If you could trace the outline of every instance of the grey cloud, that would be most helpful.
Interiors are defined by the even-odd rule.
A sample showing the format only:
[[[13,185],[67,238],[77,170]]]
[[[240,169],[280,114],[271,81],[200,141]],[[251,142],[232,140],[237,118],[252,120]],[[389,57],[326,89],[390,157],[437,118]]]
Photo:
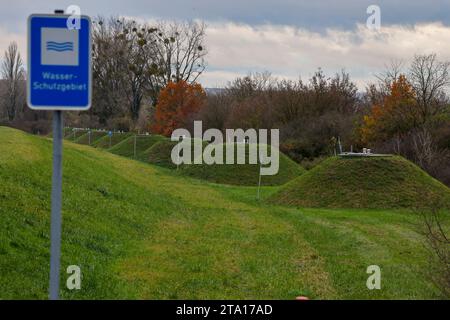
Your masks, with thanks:
[[[450,0],[425,1],[421,0],[398,1],[386,0],[342,0],[338,1],[328,0],[315,1],[307,0],[230,0],[224,1],[202,0],[134,0],[122,1],[100,0],[61,0],[57,2],[49,0],[32,1],[18,0],[4,2],[0,16],[0,25],[11,30],[24,27],[26,18],[30,13],[39,12],[52,12],[55,7],[64,8],[71,4],[79,5],[84,13],[91,15],[118,15],[137,16],[145,18],[188,19],[201,19],[211,21],[230,21],[251,24],[262,24],[266,23],[302,27],[317,31],[323,31],[329,28],[351,29],[358,23],[364,23],[367,17],[366,8],[372,4],[380,5],[382,12],[382,23],[389,24],[410,24],[439,21],[445,24],[450,24]]]
[[[372,73],[379,72],[390,59],[410,59],[414,53],[437,52],[441,58],[450,60],[450,37],[449,26],[450,0],[438,0],[431,2],[414,0],[408,1],[384,1],[361,0],[322,1],[264,0],[253,1],[235,0],[222,1],[202,0],[193,1],[185,0],[157,1],[131,0],[125,1],[89,0],[29,1],[28,0],[3,1],[0,16],[0,54],[11,40],[18,41],[21,52],[25,57],[26,19],[29,14],[51,12],[57,8],[65,8],[71,4],[79,4],[83,13],[93,16],[100,15],[120,15],[146,19],[199,19],[207,21],[208,68],[201,81],[205,86],[222,86],[235,77],[244,75],[250,72],[267,70],[280,77],[295,79],[301,76],[306,79],[320,66],[329,73],[337,72],[343,68],[350,72],[361,87],[374,77]],[[381,6],[382,34],[369,33],[364,25],[367,18],[366,9],[370,3]]]

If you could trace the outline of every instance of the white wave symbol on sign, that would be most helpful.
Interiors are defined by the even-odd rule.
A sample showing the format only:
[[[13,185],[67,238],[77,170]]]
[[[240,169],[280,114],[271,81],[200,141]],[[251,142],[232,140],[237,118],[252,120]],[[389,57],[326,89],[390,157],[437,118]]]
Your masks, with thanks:
[[[59,52],[68,51],[73,51],[73,42],[62,42],[48,41],[46,44],[46,49],[49,51],[55,51]]]

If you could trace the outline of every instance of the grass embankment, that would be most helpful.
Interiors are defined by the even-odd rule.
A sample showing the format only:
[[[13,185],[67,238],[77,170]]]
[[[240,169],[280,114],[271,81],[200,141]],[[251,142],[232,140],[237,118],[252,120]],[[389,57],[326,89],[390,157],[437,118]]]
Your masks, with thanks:
[[[104,136],[94,142],[92,145],[93,146],[97,148],[106,149],[110,148],[130,137],[134,134],[130,133],[122,133],[114,132],[110,138],[109,135]]]
[[[171,156],[172,150],[180,143],[169,139],[164,137],[164,139],[155,144],[144,152],[142,156],[143,161],[166,168],[173,169],[177,168],[177,166],[172,160]],[[186,143],[186,150],[190,150],[191,156],[191,162],[194,152],[194,145],[195,139],[187,139],[182,143]],[[202,143],[204,149],[207,143],[200,140],[196,140]]]
[[[312,298],[357,298],[361,299],[398,298],[437,298],[437,292],[427,277],[428,253],[416,228],[420,220],[409,211],[300,209],[268,205],[255,200],[256,188],[216,185],[177,175],[173,171],[120,157],[91,147],[65,142],[64,147],[61,295],[66,299],[113,298],[232,299],[292,299],[299,295],[306,295]],[[0,299],[21,298],[46,298],[49,272],[49,231],[51,179],[51,141],[0,126],[0,278]],[[69,291],[63,286],[68,276],[64,269],[73,264],[80,266],[83,278],[81,290]],[[382,272],[382,290],[368,290],[366,268],[373,264],[380,265]],[[261,197],[266,198],[277,191],[279,187],[263,187]]]
[[[407,160],[398,156],[394,157],[342,158],[329,158],[303,175],[285,186],[269,200],[274,203],[307,207],[358,208],[409,208],[426,206],[436,200],[447,203],[450,208],[450,189]]]
[[[65,128],[64,131],[64,139],[74,142],[78,139],[84,135],[89,131],[87,130],[82,129],[80,130],[74,130],[71,128]],[[52,137],[52,134],[49,136]]]
[[[134,152],[134,147],[135,139],[134,134],[130,133],[113,135],[111,143],[112,147],[109,149],[109,136],[104,135],[92,142],[91,136],[91,145],[100,148],[106,148],[112,153],[133,159],[149,163],[170,169],[176,169],[177,165],[172,162],[171,155],[172,150],[178,143],[160,135],[141,135],[136,137],[136,158]],[[258,185],[260,165],[256,164],[234,165],[219,165],[193,164],[188,165],[180,165],[178,173],[184,175],[199,179],[217,183],[234,185],[251,186]],[[279,170],[276,175],[268,176],[270,175],[262,176],[261,181],[261,185],[281,185],[303,174],[305,170],[285,155],[280,152],[279,165]],[[74,142],[88,145],[88,134],[86,133]],[[193,151],[194,139],[193,139],[190,147],[193,161],[194,153]],[[248,146],[246,146],[246,151],[245,158],[248,163],[249,157]],[[209,144],[206,142],[202,142],[204,148]],[[235,147],[235,164],[236,162],[237,149]],[[225,143],[222,147],[225,155]],[[187,143],[192,140],[186,140]]]
[[[145,156],[143,154],[146,150],[156,143],[167,138],[159,135],[137,135],[136,138],[136,159],[139,160],[145,161]],[[135,135],[131,135],[131,136],[120,142],[112,147],[108,151],[114,154],[130,158],[134,158],[134,153]]]
[[[102,138],[103,137],[107,136],[107,132],[101,131],[91,131],[90,133],[88,132],[76,139],[75,142],[79,144],[90,145],[94,145],[97,140]]]
[[[259,164],[249,164],[249,145],[236,145],[231,145],[234,149],[234,164],[221,165],[217,164],[209,165],[204,163],[196,165],[182,165],[182,174],[192,177],[218,183],[234,185],[251,186],[258,185],[260,166]],[[261,176],[261,185],[281,185],[303,174],[306,171],[300,166],[281,152],[279,152],[279,169],[277,174],[273,175],[267,175]],[[237,154],[239,146],[245,148],[245,154],[246,164],[237,164]],[[226,158],[226,143],[218,147],[223,149],[224,163]],[[270,154],[271,150],[270,146],[266,146]],[[255,148],[259,147],[255,145]]]
[[[143,152],[142,157],[143,161],[169,169],[175,169],[177,166],[172,162],[171,157],[171,153],[172,149],[176,146],[177,142],[174,142],[169,139],[162,139]]]

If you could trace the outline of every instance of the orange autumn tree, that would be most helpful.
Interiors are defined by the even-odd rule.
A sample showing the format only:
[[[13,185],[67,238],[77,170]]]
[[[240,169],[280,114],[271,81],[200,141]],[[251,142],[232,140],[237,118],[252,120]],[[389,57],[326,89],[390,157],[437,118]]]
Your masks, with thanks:
[[[382,103],[373,105],[369,115],[364,116],[362,125],[360,128],[360,133],[361,141],[365,144],[377,141],[385,141],[395,136],[401,136],[409,131],[417,125],[418,115],[417,110],[416,95],[413,88],[404,75],[400,75],[397,79],[392,82],[389,94],[384,98]]]
[[[189,118],[189,116],[199,111],[202,107],[205,101],[206,95],[201,85],[197,83],[190,84],[185,81],[181,80],[177,82],[169,82],[165,88],[161,90],[153,119],[153,123],[151,127],[152,132],[168,136],[177,128],[180,128]]]

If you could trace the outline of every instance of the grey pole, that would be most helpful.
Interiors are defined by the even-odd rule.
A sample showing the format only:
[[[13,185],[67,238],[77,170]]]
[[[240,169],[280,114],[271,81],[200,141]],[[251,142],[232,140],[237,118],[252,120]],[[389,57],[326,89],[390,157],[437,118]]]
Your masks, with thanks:
[[[111,148],[112,142],[112,135],[110,135],[109,138],[109,148]]]
[[[52,300],[59,300],[59,282],[61,246],[61,229],[62,219],[61,215],[62,199],[62,158],[63,120],[62,111],[58,110],[53,112],[53,161],[52,184],[51,207],[51,238],[50,261],[50,275],[49,298]]]

